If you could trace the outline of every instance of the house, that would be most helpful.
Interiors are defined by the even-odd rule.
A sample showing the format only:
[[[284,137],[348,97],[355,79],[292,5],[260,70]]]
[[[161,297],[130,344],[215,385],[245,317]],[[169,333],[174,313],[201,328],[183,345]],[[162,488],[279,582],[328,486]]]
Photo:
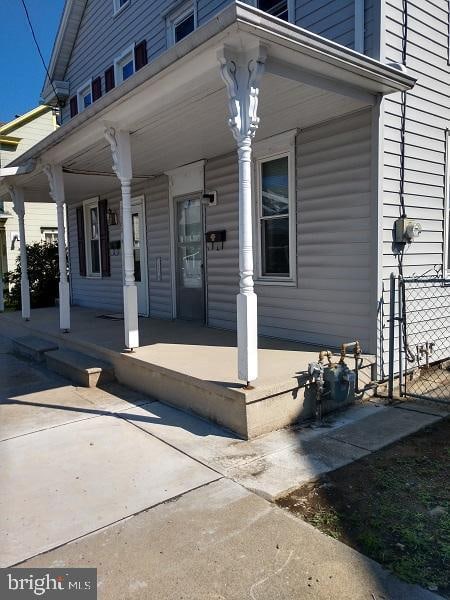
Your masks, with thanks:
[[[0,125],[0,168],[4,168],[27,151],[36,143],[44,138],[57,129],[57,125],[55,109],[50,106],[41,105],[9,122]],[[19,220],[13,209],[13,204],[7,195],[4,200],[0,199],[0,279],[2,278],[2,274],[15,269],[17,257],[19,256]],[[33,203],[26,202],[26,211],[25,226],[28,243],[45,241],[54,242],[57,238],[57,229],[56,208],[53,202]]]
[[[448,191],[445,197],[445,171],[448,158],[449,92],[448,1],[365,0],[258,0],[250,3],[202,0],[160,3],[143,0],[67,0],[64,10],[42,96],[45,103],[62,106],[62,127],[15,162],[8,176],[18,199],[39,200],[50,193],[58,205],[63,236],[63,205],[67,206],[71,288],[62,267],[59,327],[70,330],[70,304],[112,314],[123,313],[124,346],[136,350],[145,319],[189,321],[203,327],[237,331],[238,377],[249,393],[258,377],[258,335],[330,348],[358,339],[365,353],[375,356],[379,378],[384,375],[389,333],[388,319],[389,276],[400,267],[393,236],[394,223],[403,215],[421,223],[422,235],[410,244],[401,243],[404,273],[426,272],[430,267],[448,268]],[[236,429],[224,415],[218,416],[210,408],[197,410]],[[291,413],[283,419],[272,419],[271,427],[281,426],[293,418]],[[202,356],[205,368],[219,356]]]

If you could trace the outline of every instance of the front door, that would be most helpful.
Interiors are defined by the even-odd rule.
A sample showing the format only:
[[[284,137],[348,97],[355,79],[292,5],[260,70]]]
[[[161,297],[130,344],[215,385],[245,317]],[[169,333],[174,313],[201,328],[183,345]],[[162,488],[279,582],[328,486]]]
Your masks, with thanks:
[[[193,197],[176,200],[176,271],[177,305],[177,318],[204,322],[204,294],[203,271],[203,230],[202,205],[200,197]]]
[[[132,199],[132,225],[133,245],[134,267],[134,272],[138,298],[138,313],[143,316],[148,316],[149,311],[148,304],[148,291],[147,268],[147,263],[146,258],[147,254],[146,245],[146,236],[144,202],[143,198]]]

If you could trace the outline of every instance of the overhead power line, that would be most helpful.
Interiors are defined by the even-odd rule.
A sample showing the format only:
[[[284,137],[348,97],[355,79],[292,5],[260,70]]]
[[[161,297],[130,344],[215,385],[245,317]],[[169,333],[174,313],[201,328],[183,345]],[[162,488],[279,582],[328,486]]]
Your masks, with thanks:
[[[23,7],[30,30],[36,47],[42,63],[53,90],[54,93],[59,105],[61,105],[61,100],[58,95],[55,88],[51,77],[50,76],[49,72],[42,53],[38,42],[35,33],[31,20],[25,0],[20,0]]]

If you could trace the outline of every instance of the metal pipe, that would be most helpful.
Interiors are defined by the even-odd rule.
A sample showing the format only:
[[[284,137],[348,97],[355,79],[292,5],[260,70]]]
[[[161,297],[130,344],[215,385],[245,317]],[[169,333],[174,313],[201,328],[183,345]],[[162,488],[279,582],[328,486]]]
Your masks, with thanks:
[[[358,340],[351,342],[342,344],[341,347],[340,363],[344,363],[348,348],[354,347],[354,356],[359,358],[361,354],[361,349],[360,342]]]
[[[398,352],[399,364],[399,394],[401,398],[403,395],[403,374],[402,353],[402,349],[403,345],[402,341],[402,337],[404,322],[403,308],[402,299],[402,290],[403,280],[399,276],[399,282],[398,305],[398,318],[397,316],[398,324],[399,348]]]
[[[394,273],[391,273],[390,278],[390,310],[389,333],[389,352],[388,397],[391,402],[393,399],[394,377],[394,367],[395,335],[395,306],[396,284],[396,278]]]

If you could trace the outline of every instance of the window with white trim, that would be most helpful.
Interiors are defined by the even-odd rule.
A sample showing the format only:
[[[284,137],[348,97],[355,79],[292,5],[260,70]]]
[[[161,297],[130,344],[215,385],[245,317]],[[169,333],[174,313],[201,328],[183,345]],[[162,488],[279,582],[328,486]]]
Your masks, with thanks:
[[[167,17],[167,41],[169,46],[179,42],[195,30],[197,25],[197,19],[195,5],[190,1],[186,3],[184,3],[175,10],[170,12]]]
[[[99,212],[98,201],[98,197],[84,202],[85,242],[86,246],[87,270],[87,275],[91,277],[101,277],[101,260],[100,237]]]
[[[113,0],[114,14],[116,14],[119,12],[128,5],[129,5],[130,0]]]
[[[284,282],[294,282],[296,265],[295,238],[295,190],[293,158],[294,154],[293,149],[289,151],[257,160],[257,217],[258,261],[259,279],[263,281]]]
[[[115,61],[115,80],[117,86],[134,74],[135,70],[134,51],[134,47],[130,47],[119,57]]]
[[[41,238],[43,242],[52,244],[58,242],[58,232],[57,227],[50,227],[46,228],[41,228]]]
[[[194,10],[192,9],[173,23],[173,29],[174,43],[178,42],[194,31],[195,27],[195,19]]]
[[[83,87],[78,90],[78,112],[82,111],[92,104],[93,98],[92,93],[92,89],[91,80]]]

